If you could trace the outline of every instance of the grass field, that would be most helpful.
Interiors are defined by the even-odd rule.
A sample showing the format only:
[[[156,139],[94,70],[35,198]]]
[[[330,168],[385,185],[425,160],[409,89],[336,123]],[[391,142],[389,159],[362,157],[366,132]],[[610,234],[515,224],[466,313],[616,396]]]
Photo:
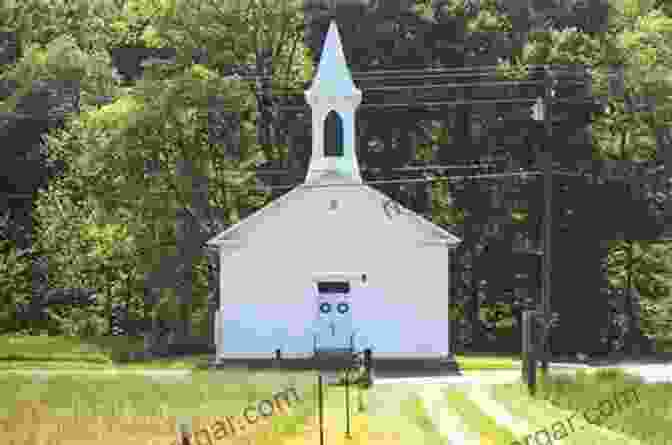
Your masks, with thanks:
[[[199,368],[210,356],[132,362],[123,361],[129,352],[142,350],[142,341],[119,338],[94,339],[86,343],[61,337],[5,337],[0,337],[0,369],[61,369],[64,375],[19,375],[9,372],[0,373],[0,442],[19,445],[83,445],[95,441],[102,445],[123,443],[167,445],[175,443],[177,420],[190,419],[194,433],[210,427],[227,416],[240,416],[243,409],[261,400],[270,400],[275,393],[292,385],[300,395],[303,402],[278,408],[280,414],[247,429],[246,434],[209,442],[203,432],[195,445],[238,443],[297,445],[319,443],[316,377],[316,373],[279,371],[253,372],[231,370],[211,372]],[[351,439],[346,439],[344,387],[327,387],[325,399],[325,427],[328,444],[396,444],[407,443],[444,444],[445,440],[430,419],[427,409],[408,384],[375,386],[368,390],[351,386]],[[569,377],[540,380],[540,390],[536,398],[530,398],[523,384],[493,386],[493,397],[513,414],[538,428],[549,427],[565,413],[588,407],[605,394],[633,383],[633,377],[626,377],[616,371],[598,372],[599,378],[579,372],[576,379]],[[647,402],[614,416],[604,426],[640,439],[646,445],[670,445],[672,436],[672,384],[641,385],[640,397]],[[459,391],[445,390],[445,405],[460,416],[460,421],[468,430],[485,433],[498,444],[507,445],[515,441],[511,432],[497,424]],[[456,357],[463,371],[490,369],[520,369],[515,355],[464,354]],[[193,372],[183,377],[173,376],[151,377],[139,375],[69,374],[67,370],[133,370],[138,369],[189,369]],[[567,440],[567,444],[603,443],[604,435],[597,431],[587,430]],[[376,399],[376,410],[368,402]]]
[[[133,362],[125,360],[130,352],[142,350],[142,340],[113,337],[83,341],[61,337],[35,336],[18,337],[2,336],[0,340],[0,370],[63,370],[65,374],[46,377],[6,374],[0,378],[0,393],[15,394],[0,401],[0,415],[8,438],[25,445],[60,445],[95,440],[103,444],[128,440],[128,434],[138,439],[136,443],[170,443],[175,437],[177,419],[192,417],[194,432],[226,416],[240,416],[240,411],[254,401],[265,399],[291,382],[308,403],[291,408],[291,415],[279,417],[250,433],[256,443],[279,443],[285,439],[290,443],[315,443],[317,431],[317,408],[314,404],[316,373],[220,371],[213,373],[197,369],[212,357],[206,356]],[[352,388],[352,438],[346,443],[400,443],[412,440],[438,444],[442,442],[428,418],[421,401],[415,396],[397,400],[384,389],[380,389],[383,398],[392,397],[399,406],[400,412],[374,418],[366,414],[367,391]],[[325,421],[330,443],[338,443],[345,438],[344,387],[329,387],[325,401]],[[169,377],[154,378],[138,375],[68,375],[67,370],[132,370],[139,369],[188,369],[194,372],[186,378]],[[517,368],[511,357],[457,357],[463,369],[500,369]]]
[[[207,355],[199,355],[186,358],[156,359],[149,361],[138,361],[130,362],[124,359],[132,352],[141,352],[143,345],[141,339],[128,339],[120,337],[107,337],[88,340],[84,342],[64,337],[36,336],[13,337],[9,336],[0,336],[0,369],[20,369],[29,368],[52,369],[95,369],[126,368],[193,369],[206,363],[211,356]],[[462,370],[495,369],[519,369],[520,365],[516,362],[517,357],[513,355],[487,356],[467,354],[455,356]]]
[[[244,432],[233,438],[227,437],[212,443],[247,443],[248,438],[254,444],[318,444],[318,415],[314,374],[281,372],[248,373],[227,370],[214,372],[196,371],[187,378],[154,378],[136,375],[110,376],[92,374],[75,376],[58,375],[46,377],[15,375],[0,376],[0,393],[12,395],[0,400],[0,435],[5,443],[27,445],[78,445],[95,441],[102,445],[123,443],[152,444],[172,444],[176,436],[176,426],[179,419],[191,419],[193,432],[199,432],[230,415],[242,419],[242,410],[262,400],[273,400],[273,394],[289,386],[295,387],[302,402],[284,406],[268,421],[243,428]],[[400,413],[375,416],[368,415],[368,397],[375,391],[384,398],[394,398],[396,391],[381,387],[364,390],[357,387],[350,388],[351,440],[345,440],[345,387],[330,387],[325,390],[324,408],[326,435],[329,444],[398,444],[409,442],[442,445],[443,441],[429,420],[422,404],[417,398],[405,397],[395,401]],[[211,444],[205,439],[208,433],[199,433],[203,444]]]
[[[250,373],[242,371],[217,372],[195,371],[190,375],[180,378],[163,377],[157,378],[138,375],[111,376],[107,375],[53,375],[48,377],[13,375],[0,376],[0,393],[7,396],[0,403],[0,415],[8,429],[4,431],[20,443],[28,445],[48,444],[30,435],[40,433],[62,443],[90,440],[92,432],[105,436],[101,443],[117,442],[125,434],[127,443],[130,434],[139,438],[138,443],[148,443],[149,439],[163,437],[167,443],[174,439],[177,419],[192,418],[194,432],[206,425],[211,425],[225,416],[240,418],[243,409],[262,400],[274,401],[273,395],[290,387],[295,388],[301,400],[292,404],[276,404],[279,411],[285,411],[284,415],[273,415],[268,432],[278,435],[301,433],[308,417],[314,414],[314,378],[306,373]]]
[[[576,414],[577,422],[581,427],[581,431],[570,435],[562,442],[571,445],[582,445],[588,443],[603,443],[604,436],[599,429],[591,425],[582,417],[585,410],[591,410],[589,417],[596,420],[594,409],[603,403],[603,410],[607,409],[609,399],[614,407],[611,415],[606,415],[598,422],[600,427],[638,439],[641,443],[649,445],[672,445],[672,383],[644,384],[641,378],[626,374],[618,369],[604,369],[589,374],[580,369],[575,376],[550,376],[545,380],[540,372],[538,390],[534,398],[530,396],[525,385],[520,384],[510,385],[505,384],[492,386],[493,397],[514,415],[534,425],[536,429],[550,428],[552,424],[563,421],[567,416]],[[635,391],[637,396],[630,399],[629,405],[620,398],[621,409],[616,408],[615,395],[625,391]]]

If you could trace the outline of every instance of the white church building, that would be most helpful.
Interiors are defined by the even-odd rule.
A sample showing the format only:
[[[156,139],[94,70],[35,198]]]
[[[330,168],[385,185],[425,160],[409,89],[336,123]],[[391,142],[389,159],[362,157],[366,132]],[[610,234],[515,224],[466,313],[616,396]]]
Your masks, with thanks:
[[[317,74],[305,96],[312,109],[312,155],[305,182],[207,242],[219,251],[221,302],[215,318],[216,366],[276,367],[301,368],[311,367],[311,360],[321,352],[371,349],[376,374],[438,375],[460,373],[450,349],[449,302],[449,253],[461,242],[457,237],[397,203],[390,207],[390,198],[362,182],[355,147],[355,112],[363,96],[354,84],[345,58],[336,23],[332,20],[322,51]]]

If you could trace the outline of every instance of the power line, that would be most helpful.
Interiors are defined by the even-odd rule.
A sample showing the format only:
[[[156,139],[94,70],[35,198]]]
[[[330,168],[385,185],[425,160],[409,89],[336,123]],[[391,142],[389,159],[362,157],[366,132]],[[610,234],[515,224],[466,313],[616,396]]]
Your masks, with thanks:
[[[367,87],[361,88],[365,91],[376,91],[380,90],[418,88],[458,87],[483,86],[530,85],[543,84],[544,79],[528,80],[515,80],[501,79],[489,82],[485,81],[479,81],[475,83],[464,83],[425,85],[404,85],[381,87]],[[447,76],[441,75],[435,76],[425,76],[414,78],[407,78],[399,76],[391,77],[386,77],[352,78],[355,83],[381,82],[386,80],[404,82],[416,81],[445,80]],[[300,88],[276,86],[274,89],[288,92],[297,91],[304,91]],[[562,79],[562,83],[584,83],[590,79],[584,78],[578,79]],[[246,80],[255,80],[261,78],[256,76],[238,76],[239,79]],[[270,79],[272,76],[260,77],[265,80]],[[304,82],[305,85],[311,82]],[[449,76],[453,78],[459,76]],[[467,77],[473,77],[473,74]]]
[[[469,67],[441,68],[433,69],[432,68],[413,70],[382,70],[356,71],[350,72],[354,80],[372,80],[372,78],[391,79],[409,79],[426,80],[429,76],[442,77],[449,75],[457,77],[465,77],[477,75],[486,75],[494,73],[502,73],[508,70],[498,65],[487,65],[489,66]],[[528,71],[548,70],[555,74],[571,74],[588,73],[589,69],[573,69],[565,65],[556,66],[550,65],[526,65],[521,69]],[[243,74],[237,73],[235,68],[231,70],[238,78],[246,80],[265,79],[270,79],[275,76],[250,73],[251,69],[242,69]]]
[[[536,176],[543,173],[536,171],[526,171],[524,172],[488,174],[453,176],[439,176],[431,178],[396,179],[391,180],[387,179],[380,180],[364,181],[360,183],[330,184],[306,184],[302,183],[283,186],[270,186],[262,187],[262,189],[283,189],[292,188],[300,185],[305,188],[337,187],[350,186],[359,186],[373,184],[388,184],[395,183],[399,184],[408,183],[428,183],[449,180],[460,181],[472,179],[489,178],[502,178],[507,177],[520,176],[524,178],[530,176]]]
[[[389,179],[365,181],[361,183],[329,184],[309,184],[299,183],[290,185],[276,186],[268,186],[262,187],[262,190],[267,189],[283,189],[292,188],[300,185],[306,188],[335,187],[350,186],[358,186],[372,184],[388,184],[395,183],[399,184],[410,183],[428,183],[442,181],[449,181],[453,180],[458,182],[466,180],[486,178],[491,179],[514,177],[518,176],[524,178],[537,176],[544,173],[537,171],[520,171],[522,172],[499,173],[470,175],[465,175],[447,176],[441,175],[430,178]],[[554,175],[578,177],[595,176],[585,173],[580,173],[561,171],[553,171]]]
[[[411,171],[434,170],[438,170],[476,168],[486,168],[493,167],[497,165],[495,162],[485,162],[483,163],[472,164],[434,165],[425,165],[401,167],[390,168],[380,167],[370,167],[360,168],[360,171],[369,171],[375,173],[393,171]],[[295,170],[287,168],[271,169],[265,169],[261,168],[254,171],[259,174],[292,174]],[[217,171],[241,171],[237,169],[221,169]],[[508,158],[502,158],[501,161],[508,160]],[[500,160],[495,157],[495,161]]]
[[[544,173],[537,171],[521,171],[517,172],[468,175],[446,176],[442,175],[429,178],[390,179],[375,180],[358,183],[334,184],[309,184],[299,183],[290,185],[276,186],[268,186],[262,187],[262,190],[269,189],[286,189],[295,187],[300,185],[306,188],[333,187],[352,186],[358,186],[372,184],[388,184],[395,183],[399,184],[410,183],[427,183],[452,180],[458,182],[466,180],[486,178],[491,179],[514,177],[518,176],[524,178],[537,176]],[[576,177],[602,177],[588,173],[571,172],[560,170],[555,170],[551,173],[554,175]]]
[[[516,80],[512,81],[504,80],[463,83],[443,83],[431,84],[409,85],[387,86],[379,86],[362,88],[362,92],[389,91],[400,91],[412,89],[419,90],[423,90],[453,88],[459,89],[460,88],[487,87],[492,86],[496,87],[519,86],[544,86],[544,80]],[[295,93],[295,95],[300,95],[301,89],[288,89],[277,88],[276,92]],[[582,84],[586,81],[578,80],[568,80],[564,83]]]
[[[353,186],[359,186],[371,184],[388,184],[395,183],[399,184],[408,183],[425,183],[449,180],[459,181],[473,179],[488,178],[492,179],[497,178],[520,176],[524,178],[530,176],[536,176],[542,173],[536,171],[526,171],[522,172],[472,175],[452,176],[438,176],[431,178],[393,179],[389,179],[366,181],[359,183],[333,184],[312,184],[298,183],[289,185],[277,186],[266,186],[254,188],[259,191],[263,191],[277,189],[288,189],[300,186],[307,188],[334,187]],[[223,187],[219,187],[220,190],[234,190],[243,188],[243,185],[237,186],[228,185]],[[0,194],[9,197],[28,197],[33,196],[33,194]],[[174,191],[158,191],[150,193],[153,195],[170,194],[174,194]],[[129,201],[124,199],[108,197],[104,199],[115,201]]]
[[[500,65],[484,65],[482,66],[456,67],[446,68],[432,68],[412,69],[390,70],[380,70],[352,71],[351,73],[353,77],[376,76],[402,76],[406,75],[415,76],[420,76],[433,73],[440,74],[461,74],[475,72],[489,72],[496,71]]]
[[[358,186],[372,184],[384,184],[427,183],[445,181],[453,181],[460,182],[466,180],[479,179],[483,178],[488,179],[493,179],[513,177],[519,177],[524,178],[537,176],[544,173],[537,171],[520,171],[518,172],[500,173],[450,176],[440,175],[429,178],[387,179],[364,181],[360,183],[330,184],[313,184],[297,183],[288,185],[274,186],[265,186],[253,188],[259,191],[264,191],[278,189],[288,189],[300,186],[308,188]],[[605,179],[600,176],[587,172],[569,172],[565,170],[554,170],[553,175],[576,177],[591,177]],[[31,193],[0,193],[0,196],[4,196],[10,198],[21,198],[35,196]],[[235,190],[245,187],[242,185],[236,186],[230,185],[218,188],[221,190]],[[153,195],[170,194],[174,194],[174,191],[158,191],[150,193]],[[458,165],[456,166],[432,166],[437,169],[456,168],[463,167]],[[114,201],[127,201],[120,198],[105,198]],[[403,171],[404,168],[389,169],[395,171]],[[418,170],[424,169],[419,166]],[[473,166],[479,166],[477,163]],[[261,171],[257,173],[265,173]]]
[[[378,70],[356,71],[351,72],[353,76],[359,76],[372,74],[375,75],[391,75],[411,73],[417,73],[422,74],[430,72],[445,73],[485,72],[501,70],[501,65],[482,65],[480,66],[442,68],[425,68],[413,70],[414,69],[388,70]],[[569,68],[573,65],[532,64],[521,66],[527,70],[549,70],[553,72],[570,72],[574,73],[581,70]]]
[[[385,108],[423,106],[423,107],[444,106],[475,105],[504,104],[533,104],[537,101],[536,97],[525,99],[496,99],[474,100],[439,101],[435,102],[411,101],[404,103],[389,104],[385,103],[381,104],[360,104],[357,109],[378,108]],[[554,99],[554,104],[573,104],[577,105],[581,104],[600,103],[589,98],[583,100],[567,99]],[[281,105],[279,107],[281,111],[299,111],[308,109],[308,105]]]
[[[415,85],[387,86],[365,88],[364,91],[383,91],[396,90],[419,89],[427,89],[448,88],[452,87],[461,88],[477,87],[500,86],[507,86],[544,85],[544,80],[532,80],[530,81],[494,81],[490,82],[486,81],[482,82],[458,83],[447,83]],[[570,81],[574,83],[581,83],[581,81]]]
[[[425,165],[414,165],[402,167],[394,167],[390,168],[384,167],[362,167],[359,171],[376,173],[383,172],[400,172],[411,171],[434,170],[465,169],[471,168],[472,169],[496,167],[498,163],[510,161],[509,156],[493,156],[487,160],[489,161],[470,164]],[[649,175],[658,173],[664,170],[665,165],[659,165],[647,168],[647,166],[655,163],[658,161],[630,161],[626,160],[621,162],[631,162],[638,168],[644,168],[643,172]],[[261,174],[290,174],[297,171],[289,168],[264,169],[257,165],[256,173]],[[571,173],[566,171],[562,173],[557,171],[553,174],[557,174],[583,176],[591,174],[588,170],[584,172],[573,172]],[[232,171],[239,172],[239,169],[220,169],[217,171]],[[555,166],[560,166],[560,162],[555,162]]]

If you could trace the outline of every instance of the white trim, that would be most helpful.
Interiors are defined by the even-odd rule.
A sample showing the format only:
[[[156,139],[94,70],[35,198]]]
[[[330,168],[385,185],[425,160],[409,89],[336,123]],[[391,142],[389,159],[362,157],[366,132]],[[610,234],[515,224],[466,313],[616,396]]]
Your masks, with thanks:
[[[219,361],[219,357],[221,356],[223,347],[221,339],[222,326],[221,325],[221,311],[219,308],[215,313],[215,330],[214,334],[216,349],[216,353],[215,357],[217,364]]]
[[[303,92],[307,102],[312,108],[319,108],[328,112],[332,110],[339,111],[340,108],[357,108],[361,104],[363,95],[362,91],[353,86],[352,94],[340,96],[331,96],[323,95],[317,90],[312,88]]]
[[[222,240],[218,242],[218,247],[233,248],[238,248],[243,247],[243,245],[242,241],[238,240]]]
[[[349,281],[362,281],[362,276],[365,273],[343,272],[328,272],[324,273],[314,273],[312,279],[313,282],[316,283],[322,281],[338,280]],[[368,280],[368,273],[367,275],[367,282]]]
[[[435,352],[431,353],[421,352],[405,352],[395,353],[377,352],[374,348],[372,352],[374,359],[427,359],[431,360],[436,359],[447,359],[451,358],[452,354],[444,352]],[[271,359],[275,357],[274,352],[255,353],[223,353],[217,357],[220,361],[228,359]],[[313,352],[293,352],[295,353],[281,351],[281,355],[282,359],[292,359],[313,358]]]
[[[271,211],[270,209],[278,206],[290,199],[291,195],[297,194],[301,190],[299,185],[260,209],[252,214],[242,219],[237,223],[228,228],[218,235],[205,243],[208,245],[218,246],[227,242],[226,238],[245,225],[251,224],[251,222],[259,220]]]
[[[451,352],[451,322],[450,315],[451,293],[451,276],[450,272],[446,273],[447,287],[447,337],[448,341],[447,345],[448,349],[449,356]],[[451,269],[451,250],[454,246],[449,246],[446,250],[447,258],[447,270],[450,271]]]
[[[450,248],[454,248],[458,247],[454,244],[453,244],[451,240],[445,239],[439,239],[435,240],[422,240],[417,242],[418,247],[435,246],[444,246]]]

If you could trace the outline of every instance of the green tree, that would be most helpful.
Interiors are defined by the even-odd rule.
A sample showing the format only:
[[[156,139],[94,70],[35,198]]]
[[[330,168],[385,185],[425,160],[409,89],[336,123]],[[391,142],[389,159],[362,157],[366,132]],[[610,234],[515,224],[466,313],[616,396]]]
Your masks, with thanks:
[[[592,124],[591,138],[593,147],[593,157],[604,160],[618,160],[623,162],[654,160],[663,148],[658,135],[660,128],[669,127],[670,67],[670,21],[658,10],[652,9],[651,2],[625,1],[611,4],[609,26],[606,32],[591,35],[574,28],[567,28],[556,31],[539,31],[531,33],[520,60],[524,63],[544,64],[549,63],[578,63],[590,68],[593,75],[593,94],[604,97],[608,96],[608,84],[616,66],[622,65],[626,80],[625,95],[609,97],[605,113]],[[649,243],[634,241],[652,236],[643,222],[647,206],[633,196],[622,195],[627,200],[615,200],[612,195],[611,202],[630,203],[630,210],[621,209],[616,214],[630,213],[642,215],[643,219],[629,229],[613,222],[628,220],[622,217],[606,219],[607,211],[602,206],[596,220],[601,221],[596,228],[602,232],[597,236],[603,239],[618,238],[618,231],[628,237],[624,242],[614,241],[609,251],[600,254],[604,259],[608,252],[610,259],[609,279],[624,287],[628,287],[623,279],[626,263],[613,258],[626,258],[631,247],[650,249]],[[662,291],[660,279],[654,279],[664,265],[660,258],[656,267],[650,262],[635,272],[649,276],[635,281],[656,282],[658,286],[648,285],[639,288],[644,298],[658,299],[670,291]],[[649,98],[656,106],[636,112],[632,103],[641,102],[640,98]],[[613,183],[603,186],[615,191],[620,185]],[[633,307],[629,306],[627,317],[633,318]],[[569,156],[569,161],[577,156]]]
[[[288,86],[299,84],[310,68],[300,41],[301,20],[290,4],[282,6],[253,2],[226,5],[221,2],[156,1],[102,2],[92,4],[60,2],[52,3],[35,1],[35,8],[6,11],[5,21],[20,31],[25,49],[20,60],[4,74],[20,84],[15,94],[3,104],[10,112],[35,79],[54,78],[75,78],[82,83],[81,114],[67,121],[64,129],[48,135],[50,162],[66,162],[66,173],[43,192],[39,213],[42,247],[50,251],[51,268],[60,271],[52,279],[53,284],[81,284],[102,290],[108,310],[113,300],[151,288],[179,287],[177,295],[183,310],[192,304],[191,291],[202,294],[212,283],[214,256],[209,257],[205,268],[201,253],[203,242],[240,218],[242,212],[261,206],[268,197],[251,192],[255,180],[249,168],[267,157],[277,157],[278,145],[261,154],[250,133],[254,130],[253,104],[242,83],[225,79],[229,67],[253,61],[260,52],[254,48],[273,47],[274,81]],[[173,45],[178,51],[178,60],[174,66],[147,68],[141,82],[121,88],[113,78],[107,50],[119,46],[161,47]],[[218,96],[241,116],[240,159],[231,160],[219,145],[212,145],[207,137],[209,100]],[[205,48],[211,58],[197,66],[190,62],[195,48]],[[92,22],[89,29],[98,30],[92,43],[75,25]],[[34,31],[35,22],[52,31],[45,43]],[[79,21],[66,19],[84,11],[92,12]],[[112,99],[112,103],[100,108],[100,96]],[[57,251],[59,244],[72,246]],[[222,51],[223,42],[232,50]],[[189,313],[180,317],[188,322]],[[190,274],[196,261],[195,275]],[[70,223],[74,230],[64,230]]]
[[[622,70],[624,81],[622,94],[610,99],[606,117],[593,125],[597,148],[605,158],[623,161],[636,161],[664,159],[663,150],[669,150],[659,136],[661,129],[669,127],[671,123],[670,103],[669,99],[672,95],[672,65],[670,61],[670,45],[672,41],[672,20],[659,9],[654,9],[652,1],[625,1],[617,6],[610,42],[614,44],[609,49],[615,60],[609,60]],[[609,250],[609,276],[614,285],[626,289],[626,315],[632,325],[628,326],[628,342],[629,347],[640,333],[639,321],[635,314],[639,309],[634,302],[631,289],[638,291],[644,299],[642,304],[653,305],[670,295],[669,279],[665,276],[670,272],[665,257],[670,247],[651,243],[636,234],[632,234],[622,241],[615,241]],[[652,105],[644,108],[637,107],[642,98]],[[600,86],[604,92],[606,76],[604,71]],[[650,328],[653,324],[648,320],[641,321]],[[650,317],[652,313],[643,312],[642,317]],[[649,329],[648,334],[654,335]]]
[[[53,113],[63,103],[49,104],[45,96],[36,95],[36,82],[69,79],[82,91],[85,98],[104,90],[110,91],[114,89],[114,82],[110,74],[105,72],[106,61],[104,52],[88,53],[82,50],[71,36],[65,34],[56,38],[44,47],[41,43],[22,42],[27,44],[19,59],[2,73],[3,80],[12,82],[17,87],[9,98],[2,103],[2,110],[10,113],[10,118],[18,128],[12,136],[15,138],[15,150],[3,153],[15,190],[25,193],[26,198],[21,201],[21,205],[24,209],[30,209],[40,187],[44,187],[49,171],[43,163],[45,152],[44,144],[34,134],[20,133],[21,126],[34,125],[33,132],[42,126],[42,132],[49,132],[49,127],[68,119],[67,115]],[[47,282],[42,265],[46,259],[33,250],[33,264],[32,268],[33,294],[31,301],[31,315],[34,319],[38,317],[47,288],[44,287]],[[18,248],[30,248],[36,239],[31,211],[20,212],[13,223],[25,228],[15,241]],[[15,117],[11,115],[20,105],[23,113],[31,114],[31,119]],[[54,121],[48,122],[44,113],[45,109]],[[31,95],[38,100],[31,102],[23,101]],[[26,172],[17,176],[16,172]]]

